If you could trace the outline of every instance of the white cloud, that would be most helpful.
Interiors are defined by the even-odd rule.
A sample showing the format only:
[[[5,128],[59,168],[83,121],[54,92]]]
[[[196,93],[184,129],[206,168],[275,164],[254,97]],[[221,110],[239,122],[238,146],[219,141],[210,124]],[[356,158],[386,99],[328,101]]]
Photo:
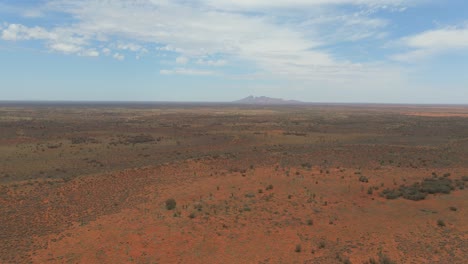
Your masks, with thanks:
[[[383,7],[398,6],[403,4],[409,1],[399,0],[274,0],[276,1],[268,0],[205,0],[206,3],[210,5],[218,8],[231,9],[247,9],[270,8],[295,8],[314,7],[328,5],[344,5],[342,4],[355,5],[380,6]]]
[[[102,50],[103,54],[107,56],[111,55],[112,51],[108,48],[103,48]]]
[[[34,27],[30,28],[22,25],[20,24],[9,24],[8,27],[2,30],[2,39],[5,40],[15,41],[20,40],[43,39],[53,38],[54,36],[43,28],[39,27]]]
[[[22,12],[22,15],[27,18],[36,18],[43,17],[44,15],[44,14],[41,10],[37,9],[29,9]]]
[[[121,61],[125,59],[125,56],[119,53],[115,53],[113,56],[113,58],[115,58],[117,60]]]
[[[100,55],[98,51],[94,50],[86,50],[84,51],[79,54],[80,56],[91,57],[98,57]]]
[[[134,43],[128,43],[126,44],[118,44],[116,47],[117,49],[122,50],[128,50],[134,52],[140,52],[144,53],[148,52],[148,50],[142,46]]]
[[[201,65],[214,66],[218,67],[223,66],[225,66],[227,63],[227,61],[222,59],[216,60],[210,60],[198,59],[197,62],[197,64]]]
[[[447,28],[429,31],[404,39],[408,46],[415,48],[432,48],[439,49],[462,48],[468,48],[468,26],[461,28]]]
[[[58,52],[62,52],[68,54],[72,53],[76,53],[82,50],[85,44],[85,40],[81,37],[77,37],[75,36],[67,30],[62,28],[58,28],[51,31],[49,31],[41,27],[29,27],[19,24],[10,24],[7,28],[3,29],[1,37],[4,40],[10,41],[31,40],[42,40],[46,41],[48,46],[50,50]]]
[[[302,32],[264,17],[254,17],[237,13],[231,13],[197,8],[189,5],[181,5],[174,3],[155,4],[147,1],[142,1],[137,4],[132,4],[125,1],[75,1],[71,3],[67,1],[55,1],[53,5],[56,9],[69,13],[81,20],[79,24],[74,25],[72,30],[82,36],[95,36],[99,35],[109,39],[117,36],[122,39],[130,39],[138,43],[153,44],[162,46],[158,49],[176,52],[181,57],[187,57],[202,58],[208,55],[219,54],[232,55],[242,60],[254,62],[260,69],[268,71],[278,69],[291,68],[291,65],[300,65],[304,67],[326,65],[334,65],[339,68],[340,62],[334,61],[331,55],[326,52],[313,48],[318,48],[320,41],[306,37]],[[208,63],[221,65],[223,61]]]
[[[461,27],[449,27],[427,31],[422,33],[404,38],[399,41],[399,44],[411,49],[409,51],[394,55],[392,58],[396,60],[410,62],[449,52],[460,50],[468,50],[468,24]]]
[[[188,57],[199,65],[212,66],[222,66],[227,63],[226,58],[251,65],[256,69],[255,74],[297,79],[321,79],[332,78],[339,79],[360,78],[370,72],[370,67],[338,58],[325,46],[344,39],[354,41],[372,37],[382,36],[382,29],[387,25],[387,21],[370,17],[373,9],[385,6],[400,6],[403,1],[395,0],[281,0],[275,1],[259,0],[255,1],[201,0],[196,4],[189,4],[185,1],[147,0],[130,1],[118,0],[108,1],[86,0],[53,0],[48,3],[45,10],[66,13],[76,21],[72,24],[47,29],[36,27],[32,28],[13,24],[2,31],[2,38],[6,40],[21,40],[36,39],[45,41],[50,50],[68,53],[83,54],[85,50],[100,48],[103,54],[110,56],[113,50],[138,53],[147,52],[155,48],[160,52],[175,55],[177,63],[183,65],[189,62]],[[308,9],[317,19],[310,19],[310,16],[298,17],[294,21],[275,16],[285,7],[297,8],[302,6],[313,7]],[[343,4],[361,6],[362,12],[350,15],[343,15],[328,9],[324,12],[321,6],[334,6]],[[162,74],[177,74],[208,75],[212,72],[184,69],[164,70]],[[230,9],[231,6],[249,11],[261,8],[277,8],[274,13],[253,15],[249,13]],[[323,33],[324,25],[342,25],[335,35]],[[125,58],[124,54],[114,52],[113,57],[121,61]],[[218,60],[205,59],[214,57]]]
[[[72,44],[62,43],[54,43],[48,46],[52,50],[69,54],[70,53],[76,53],[82,50],[82,48],[78,46]]]
[[[176,63],[179,64],[186,64],[190,61],[189,60],[188,58],[183,56],[180,56],[176,58]]]
[[[201,70],[195,69],[179,68],[175,68],[177,69],[168,70],[166,69],[160,70],[160,74],[163,75],[183,75],[198,76],[202,76],[213,75],[216,73],[212,71]]]

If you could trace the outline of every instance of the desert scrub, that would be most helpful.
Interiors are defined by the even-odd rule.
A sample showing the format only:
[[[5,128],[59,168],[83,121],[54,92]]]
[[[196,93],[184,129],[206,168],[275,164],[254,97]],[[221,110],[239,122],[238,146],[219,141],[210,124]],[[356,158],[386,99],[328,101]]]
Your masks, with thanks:
[[[169,200],[168,198],[165,202],[165,205],[167,210],[172,210],[176,208],[176,203],[175,199],[171,198]]]
[[[452,180],[446,177],[442,177],[428,178],[424,179],[421,183],[415,183],[410,186],[401,185],[398,189],[385,189],[380,195],[388,199],[396,199],[402,197],[406,199],[415,201],[424,200],[428,194],[437,194],[441,193],[444,194],[448,194],[455,189]]]
[[[318,248],[321,249],[325,248],[326,244],[325,241],[320,241],[318,245]]]
[[[446,225],[444,221],[440,219],[438,220],[437,221],[437,225],[440,227],[445,227]]]
[[[300,252],[302,251],[302,248],[300,244],[297,244],[295,248],[295,252],[299,253]]]
[[[359,181],[364,183],[368,183],[368,178],[365,176],[361,175],[359,178]]]
[[[382,253],[379,253],[378,256],[378,260],[376,260],[375,258],[371,258],[367,261],[363,263],[365,264],[396,264],[396,262],[392,260],[386,255]]]

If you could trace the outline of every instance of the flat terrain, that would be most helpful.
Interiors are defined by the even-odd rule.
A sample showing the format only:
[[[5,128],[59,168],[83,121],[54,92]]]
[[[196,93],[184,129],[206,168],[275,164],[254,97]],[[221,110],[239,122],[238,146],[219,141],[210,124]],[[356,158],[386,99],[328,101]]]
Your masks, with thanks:
[[[468,106],[412,106],[344,105],[264,106],[153,104],[54,104],[0,103],[0,263],[467,263],[468,250]],[[175,208],[167,208],[166,201],[172,198],[176,203]]]

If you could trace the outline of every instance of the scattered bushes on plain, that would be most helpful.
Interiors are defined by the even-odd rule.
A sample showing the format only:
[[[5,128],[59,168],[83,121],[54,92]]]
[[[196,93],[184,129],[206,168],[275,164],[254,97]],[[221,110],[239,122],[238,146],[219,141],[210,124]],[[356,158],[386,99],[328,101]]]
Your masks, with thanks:
[[[166,209],[168,210],[172,210],[176,208],[176,203],[175,199],[171,198],[169,199],[167,199],[165,203]]]
[[[295,248],[295,252],[299,253],[300,252],[302,251],[302,248],[300,244],[297,244]]]
[[[440,193],[444,194],[448,194],[456,188],[453,184],[453,181],[446,177],[425,178],[420,184],[419,182],[409,186],[402,185],[397,189],[388,189],[388,188],[381,192],[381,196],[382,196],[388,199],[396,199],[402,197],[406,199],[415,201],[424,200],[428,194],[436,194]],[[457,187],[459,184],[457,180],[457,182]]]
[[[361,175],[359,178],[360,183],[361,182],[368,183],[368,178],[365,176]]]
[[[440,219],[437,221],[437,225],[440,227],[445,227],[446,225],[444,221]]]

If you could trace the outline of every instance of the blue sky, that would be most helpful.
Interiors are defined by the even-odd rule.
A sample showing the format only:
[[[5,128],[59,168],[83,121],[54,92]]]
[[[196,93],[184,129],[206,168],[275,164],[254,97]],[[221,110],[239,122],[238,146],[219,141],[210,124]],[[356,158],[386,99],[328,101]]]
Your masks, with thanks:
[[[232,101],[252,94],[314,102],[447,103],[468,104],[468,3],[464,0],[264,0],[40,0],[0,0],[0,100],[75,100],[186,101]]]

